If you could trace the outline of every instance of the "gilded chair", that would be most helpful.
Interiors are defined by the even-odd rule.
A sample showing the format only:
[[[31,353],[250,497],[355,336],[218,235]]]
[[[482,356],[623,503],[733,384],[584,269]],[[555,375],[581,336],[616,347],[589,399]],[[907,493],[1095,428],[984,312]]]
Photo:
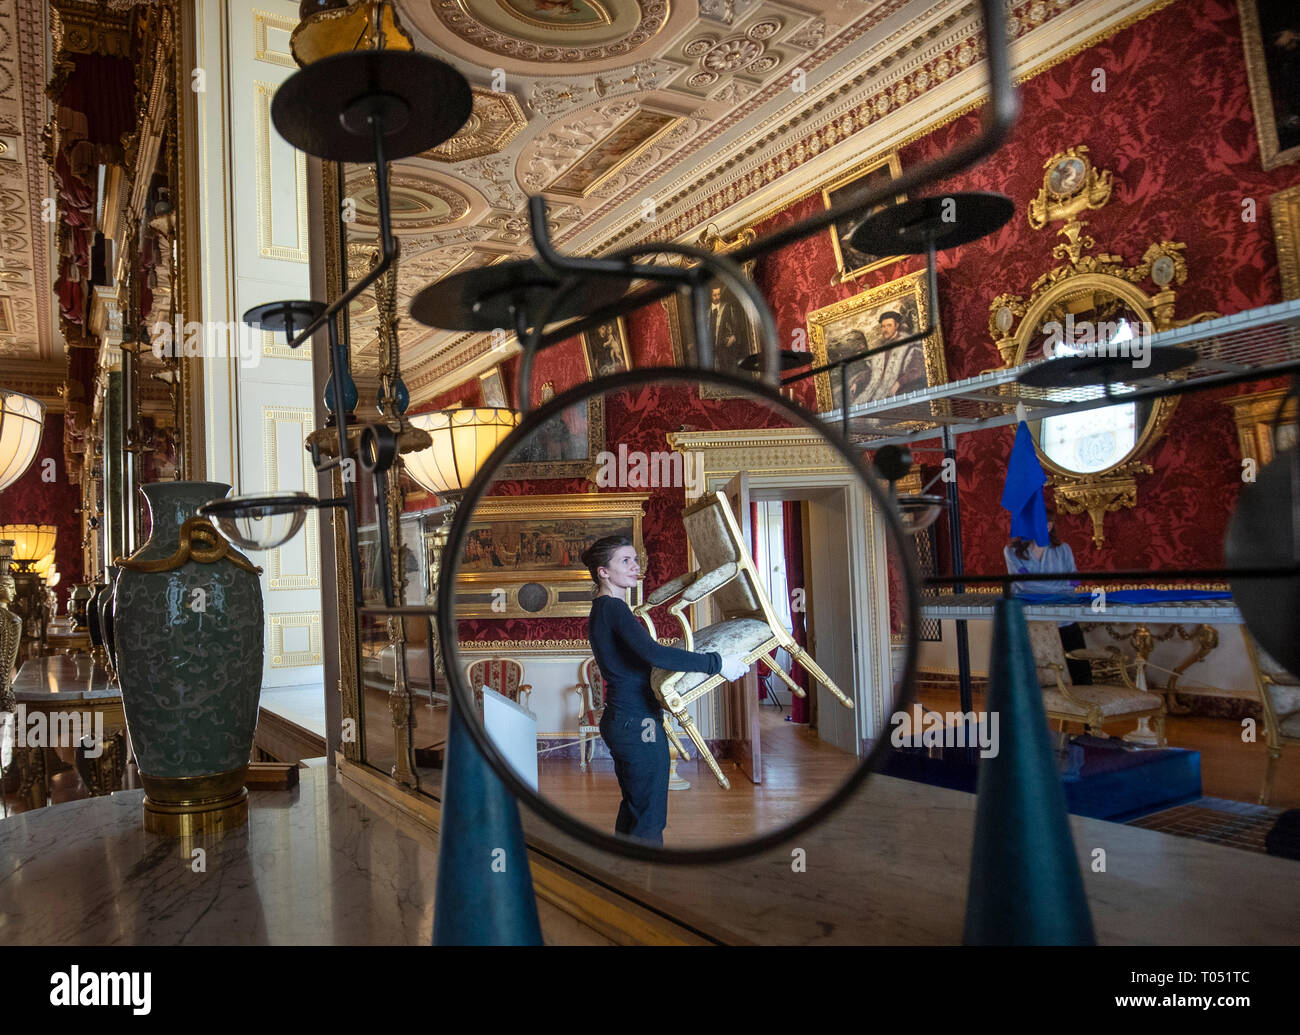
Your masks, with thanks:
[[[747,665],[762,659],[800,698],[806,696],[802,688],[775,662],[774,653],[780,646],[812,677],[825,686],[846,708],[854,705],[783,625],[767,596],[726,495],[716,490],[682,511],[683,526],[700,567],[659,586],[635,612],[647,624],[652,636],[657,636],[649,615],[650,609],[678,598],[668,609],[681,626],[683,636],[678,645],[692,651],[739,655]],[[730,786],[686,709],[689,704],[726,682],[722,675],[653,670],[651,686],[665,708],[689,736],[723,789]],[[708,598],[721,619],[698,631],[692,629],[684,610]]]
[[[580,769],[585,772],[589,762],[594,756],[595,741],[600,735],[600,721],[605,705],[605,693],[603,676],[595,659],[590,657],[580,665],[579,682],[575,690],[579,697],[579,747]],[[663,724],[671,745],[678,755],[689,761],[689,756],[669,724],[666,714]],[[672,762],[675,771],[676,757]]]
[[[1300,744],[1300,681],[1258,646],[1243,625],[1242,632],[1261,702],[1268,755],[1265,777],[1259,797],[1259,804],[1268,805],[1271,794],[1271,789],[1283,746],[1287,744]]]
[[[1116,662],[1122,684],[1074,684],[1069,673],[1057,622],[1031,620],[1027,625],[1048,720],[1058,720],[1063,736],[1065,722],[1080,722],[1089,730],[1102,730],[1105,725],[1132,721],[1149,716],[1154,722],[1158,747],[1166,747],[1164,698],[1146,691],[1144,660],[1140,657],[1132,659],[1133,675],[1129,675],[1126,660],[1117,647],[1111,647],[1105,652],[1071,651],[1069,658],[1093,661],[1105,660]]]
[[[528,699],[532,688],[530,684],[523,683],[524,670],[522,664],[512,659],[494,658],[472,662],[466,669],[467,678],[474,697],[476,708],[481,716],[483,709],[482,687],[487,687],[525,708],[529,707]]]

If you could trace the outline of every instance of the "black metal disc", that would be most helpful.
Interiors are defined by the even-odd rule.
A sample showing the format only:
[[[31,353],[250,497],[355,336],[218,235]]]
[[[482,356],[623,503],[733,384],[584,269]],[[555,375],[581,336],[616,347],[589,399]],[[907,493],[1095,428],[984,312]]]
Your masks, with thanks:
[[[373,163],[376,157],[368,115],[383,119],[385,158],[394,160],[423,152],[450,139],[468,120],[473,105],[469,83],[454,67],[418,51],[365,50],[345,52],[318,60],[291,75],[277,90],[270,109],[277,132],[295,147],[311,155],[335,161]]]
[[[1258,471],[1256,482],[1243,485],[1225,539],[1225,559],[1231,568],[1282,569],[1296,566],[1296,525],[1300,523],[1300,478],[1296,478],[1295,448],[1278,454],[1275,459]],[[1249,631],[1262,648],[1293,675],[1300,675],[1300,638],[1296,634],[1296,616],[1300,601],[1300,576],[1285,578],[1235,578],[1230,581],[1231,592]]]
[[[1014,213],[1014,202],[1008,196],[986,192],[955,192],[945,195],[916,199],[887,207],[868,217],[853,230],[850,237],[851,247],[865,254],[883,256],[926,253],[928,239],[933,238],[936,250],[942,250],[970,242],[993,232],[1008,222]]]
[[[1147,365],[1138,367],[1132,357],[1097,355],[1059,356],[1027,369],[1016,380],[1021,384],[1043,388],[1068,388],[1138,381],[1168,373],[1194,364],[1199,357],[1195,349],[1179,346],[1150,347],[1146,357]]]
[[[522,311],[528,321],[563,283],[546,272],[530,258],[478,268],[448,277],[423,289],[411,300],[410,313],[415,320],[437,329],[467,331],[490,331],[500,329],[513,333],[516,329],[515,312]],[[552,316],[553,322],[562,322],[616,301],[626,292],[629,282],[615,277],[592,276],[568,294]]]
[[[813,360],[812,354],[806,351],[784,350],[779,350],[779,369],[785,371],[795,370],[812,364]],[[739,369],[749,372],[757,372],[764,368],[764,354],[760,352],[745,357],[738,364]]]
[[[325,303],[309,300],[285,300],[267,303],[251,308],[243,314],[243,322],[273,334],[287,333],[292,330],[291,338],[295,336],[328,308]]]

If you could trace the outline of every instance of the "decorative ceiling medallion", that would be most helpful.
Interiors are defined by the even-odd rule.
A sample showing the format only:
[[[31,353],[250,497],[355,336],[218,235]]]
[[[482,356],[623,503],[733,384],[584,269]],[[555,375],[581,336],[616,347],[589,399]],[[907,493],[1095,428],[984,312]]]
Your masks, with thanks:
[[[563,196],[580,198],[585,197],[630,163],[656,140],[668,132],[680,121],[678,117],[660,112],[638,109],[624,122],[609,133],[584,154],[580,159],[548,184],[545,189],[550,193]]]
[[[669,14],[668,0],[578,0],[433,0],[432,8],[442,25],[457,37],[491,53],[526,61],[548,63],[598,61],[631,53],[655,37],[667,22]],[[597,21],[596,9],[606,12],[607,21]]]
[[[419,157],[449,163],[484,157],[500,151],[526,127],[527,119],[520,104],[512,94],[473,87],[473,109],[469,120],[455,136],[438,146],[422,153]]]
[[[551,30],[595,29],[612,24],[613,20],[605,6],[596,0],[496,0],[499,7],[509,15],[530,26]]]
[[[470,207],[469,199],[449,185],[412,172],[400,172],[391,176],[390,209],[394,233],[408,232],[452,223],[466,215]],[[355,217],[350,223],[355,228],[377,228],[377,194],[370,171],[362,171],[349,178],[347,185],[350,199],[355,202]]]
[[[803,51],[819,45],[825,30],[823,20],[818,32],[811,23],[788,35],[779,48],[770,44],[790,23],[771,15],[755,14],[747,25],[737,25],[734,33],[727,35],[710,32],[691,37],[666,55],[677,58],[687,66],[673,85],[702,96],[719,83],[735,84],[741,76],[752,89],[795,54],[791,46]]]

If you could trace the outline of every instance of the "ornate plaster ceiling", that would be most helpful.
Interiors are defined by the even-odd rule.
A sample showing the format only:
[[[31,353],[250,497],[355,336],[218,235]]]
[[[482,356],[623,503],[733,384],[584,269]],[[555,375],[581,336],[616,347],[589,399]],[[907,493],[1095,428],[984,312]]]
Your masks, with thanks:
[[[63,408],[58,388],[64,378],[63,345],[52,310],[48,223],[42,218],[48,211],[41,202],[53,196],[48,171],[42,157],[41,132],[50,115],[45,95],[47,26],[45,4],[37,0],[0,0],[0,361],[3,365],[2,382],[7,387],[35,395],[57,410]]]
[[[969,107],[983,92],[982,41],[976,5],[968,0],[690,0],[658,4],[652,0],[433,0],[396,0],[417,47],[458,67],[475,87],[474,118],[463,133],[432,153],[394,164],[395,179],[409,167],[442,173],[445,183],[483,201],[458,217],[437,219],[403,234],[398,300],[404,373],[417,403],[462,382],[504,357],[498,339],[423,328],[406,314],[414,292],[451,273],[533,253],[526,214],[528,194],[546,197],[552,238],[566,252],[599,253],[641,242],[694,239],[710,222],[726,233],[764,217],[859,163],[887,153],[933,124]],[[1153,7],[1161,0],[1014,0],[1007,10],[1017,73],[1024,74]],[[491,111],[510,125],[509,138],[484,142]],[[373,318],[354,321],[354,341],[359,347],[373,332]],[[348,228],[355,242],[373,240],[374,228],[358,221]]]

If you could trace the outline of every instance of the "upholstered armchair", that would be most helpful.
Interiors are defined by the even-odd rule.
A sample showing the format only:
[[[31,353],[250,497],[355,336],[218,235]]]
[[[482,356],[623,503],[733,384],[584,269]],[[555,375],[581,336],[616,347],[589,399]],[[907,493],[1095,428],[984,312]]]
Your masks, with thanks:
[[[599,725],[605,705],[605,693],[603,676],[595,659],[590,657],[580,665],[579,682],[575,689],[579,697],[579,747],[580,769],[585,772],[591,759],[594,755],[595,741],[600,735]],[[684,759],[689,760],[689,756],[665,716],[663,725],[673,749]],[[674,756],[673,765],[675,771],[676,758]]]
[[[482,686],[486,686],[512,701],[528,709],[531,686],[522,682],[524,674],[523,665],[512,659],[493,658],[473,662],[466,669],[468,682],[473,693],[476,707],[481,716],[483,708]]]
[[[1070,677],[1057,623],[1048,621],[1027,622],[1031,645],[1043,694],[1043,701],[1048,719],[1058,721],[1063,734],[1065,722],[1079,722],[1089,729],[1102,730],[1105,725],[1133,721],[1146,716],[1153,719],[1158,746],[1165,747],[1165,706],[1162,696],[1145,691],[1144,661],[1139,657],[1132,659],[1133,675],[1129,675],[1125,659],[1117,647],[1112,647],[1104,654],[1088,651],[1072,651],[1069,657],[1087,660],[1112,660],[1117,663],[1122,685],[1106,684],[1075,685]]]
[[[1242,631],[1261,701],[1268,754],[1265,776],[1259,797],[1259,804],[1268,805],[1271,794],[1271,788],[1283,746],[1287,744],[1300,744],[1300,681],[1258,646],[1243,625]]]
[[[682,511],[683,526],[700,567],[659,586],[635,612],[657,638],[649,610],[676,598],[668,609],[680,625],[683,638],[677,645],[691,651],[739,655],[748,665],[761,659],[800,697],[806,696],[802,688],[775,662],[774,651],[782,646],[805,671],[829,690],[846,708],[854,705],[783,626],[763,588],[742,533],[725,494],[716,490]],[[722,788],[730,786],[686,709],[689,704],[726,682],[722,675],[653,670],[651,683],[655,694],[693,742]],[[684,614],[687,608],[708,598],[721,620],[695,631]]]

